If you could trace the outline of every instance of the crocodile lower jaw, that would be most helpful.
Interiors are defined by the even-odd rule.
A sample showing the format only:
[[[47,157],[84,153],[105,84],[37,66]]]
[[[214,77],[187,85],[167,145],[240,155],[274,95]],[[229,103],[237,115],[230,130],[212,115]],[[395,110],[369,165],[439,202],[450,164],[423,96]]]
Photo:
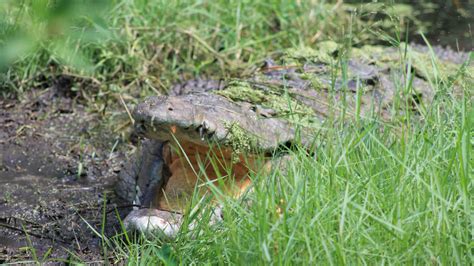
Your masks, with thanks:
[[[172,238],[175,237],[181,226],[183,219],[183,215],[156,209],[141,209],[137,210],[134,210],[127,215],[123,222],[124,226],[127,231],[136,231],[144,233],[146,235],[160,235]]]
[[[171,174],[163,187],[154,193],[154,198],[148,208],[135,210],[129,213],[124,220],[124,225],[127,231],[135,231],[143,233],[147,236],[162,236],[170,238],[174,238],[182,226],[183,216],[188,209],[194,193],[198,193],[202,196],[210,195],[210,185],[220,189],[226,195],[237,198],[247,191],[251,183],[248,172],[269,171],[270,164],[262,162],[251,155],[236,155],[228,148],[213,147],[197,145],[191,142],[182,141],[178,143],[170,141],[163,148],[163,159]],[[218,208],[214,208],[211,223],[215,223],[220,219],[222,211]],[[192,222],[188,229],[192,229],[196,226]]]
[[[144,234],[144,236],[175,238],[182,226],[184,219],[183,215],[181,214],[150,208],[134,210],[127,215],[123,222],[124,226],[127,231],[139,232]],[[214,225],[222,221],[223,215],[222,210],[222,206],[217,206],[213,208],[209,221],[209,225]],[[192,230],[198,225],[195,222],[191,222],[187,227]],[[198,218],[197,220],[202,220]]]

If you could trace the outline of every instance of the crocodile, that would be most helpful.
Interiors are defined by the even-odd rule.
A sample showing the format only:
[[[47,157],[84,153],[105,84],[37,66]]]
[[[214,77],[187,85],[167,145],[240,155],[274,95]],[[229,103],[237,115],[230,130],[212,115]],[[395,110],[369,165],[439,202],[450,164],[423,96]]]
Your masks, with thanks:
[[[211,187],[218,187],[227,195],[238,197],[250,189],[252,184],[248,174],[261,171],[270,171],[287,159],[283,154],[294,146],[310,149],[313,144],[316,130],[320,129],[328,118],[343,119],[368,119],[376,121],[388,121],[396,114],[403,113],[408,108],[421,116],[436,96],[433,86],[433,82],[445,82],[451,89],[451,94],[460,94],[467,79],[472,82],[474,70],[472,64],[468,63],[469,55],[439,48],[433,50],[417,45],[402,45],[398,48],[367,46],[351,49],[348,54],[336,43],[328,41],[320,44],[316,49],[309,48],[291,49],[277,55],[272,59],[268,59],[249,76],[244,78],[224,80],[191,80],[172,87],[167,95],[149,97],[137,105],[132,114],[136,133],[144,138],[141,147],[130,164],[121,171],[117,191],[120,196],[141,207],[132,211],[123,221],[127,229],[145,232],[161,232],[171,237],[178,232],[191,198],[197,194],[202,197],[209,194]],[[217,207],[212,221],[222,220],[222,211]]]

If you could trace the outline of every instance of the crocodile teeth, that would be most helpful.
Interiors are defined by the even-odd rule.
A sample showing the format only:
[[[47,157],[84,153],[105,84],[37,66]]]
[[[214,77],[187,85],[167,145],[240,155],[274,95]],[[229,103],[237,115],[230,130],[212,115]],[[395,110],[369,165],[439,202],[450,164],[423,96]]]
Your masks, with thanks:
[[[204,141],[204,130],[205,130],[203,126],[200,126],[199,129],[199,133],[202,141]]]
[[[139,186],[137,184],[136,189],[136,193],[135,198],[133,202],[134,208],[133,206],[133,210],[138,210],[138,207],[135,206],[138,206],[136,205],[141,206],[141,203],[140,198],[142,195],[142,193]]]
[[[212,123],[207,120],[203,120],[200,126],[199,127],[199,133],[202,141],[203,140],[204,141],[205,132],[206,133],[214,133],[216,129],[216,128],[215,124]]]

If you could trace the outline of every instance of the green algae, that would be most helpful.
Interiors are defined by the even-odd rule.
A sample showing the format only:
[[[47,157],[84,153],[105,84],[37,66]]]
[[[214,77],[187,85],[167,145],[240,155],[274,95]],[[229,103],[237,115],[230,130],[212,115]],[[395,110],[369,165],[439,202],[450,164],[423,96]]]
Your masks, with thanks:
[[[426,80],[437,79],[442,81],[446,81],[456,75],[461,70],[462,66],[451,62],[442,61],[437,58],[433,55],[417,52],[412,50],[410,54],[411,58],[411,62],[416,74]],[[468,77],[473,77],[474,67],[466,67],[466,73]]]
[[[224,96],[234,101],[243,101],[255,104],[260,104],[266,101],[271,95],[266,94],[262,91],[254,89],[249,82],[238,80],[231,80],[225,89],[216,91],[214,93],[219,95]]]
[[[441,81],[446,81],[456,75],[461,69],[461,65],[447,61],[438,59],[435,55],[428,53],[424,53],[416,51],[407,44],[402,42],[397,48],[367,45],[360,48],[351,48],[351,58],[357,60],[361,60],[370,64],[374,64],[381,70],[395,69],[406,70],[407,65],[410,65],[415,75],[416,75],[427,81],[434,79]],[[474,77],[474,67],[468,65],[464,71],[469,78]]]
[[[284,119],[290,123],[306,128],[310,128],[319,122],[314,110],[297,99],[286,86],[284,79],[279,82],[275,82],[275,77],[265,75],[261,73],[256,73],[253,79],[248,80],[238,79],[231,80],[223,90],[217,90],[212,93],[223,96],[234,102],[249,104],[258,110],[262,107],[273,111],[270,116],[274,118]],[[453,80],[457,82],[463,82],[457,77],[461,75],[471,77],[474,72],[471,66],[463,66],[441,60],[427,53],[421,53],[414,50],[402,43],[399,48],[367,45],[357,48],[350,48],[349,59],[376,66],[377,70],[386,75],[394,71],[406,71],[409,64],[416,76],[428,81],[432,80],[434,75],[438,80]],[[339,47],[336,43],[329,41],[320,43],[316,48],[304,47],[297,49],[288,49],[279,60],[282,67],[292,68],[294,72],[287,72],[309,82],[315,90],[327,90],[331,89],[328,83],[323,82],[324,77],[329,78],[331,68],[338,62],[337,57]],[[240,125],[229,123],[225,126],[229,133],[229,145],[238,152],[243,152],[258,148],[258,140],[254,138]],[[321,71],[311,72],[304,72],[302,66],[309,63],[314,64],[317,68],[322,66]],[[374,88],[363,84],[358,89],[364,94]],[[347,69],[347,80],[358,80],[357,76]],[[424,89],[420,88],[416,90],[421,93]],[[264,114],[261,118],[269,117]],[[339,73],[332,73],[339,77]]]
[[[380,67],[386,67],[388,62],[392,62],[398,59],[396,54],[392,53],[386,53],[386,48],[381,46],[365,45],[359,48],[351,48],[351,58],[358,59],[368,63],[369,64],[374,64]]]
[[[321,63],[331,65],[334,61],[334,54],[338,49],[338,43],[331,41],[325,41],[317,44],[315,49],[305,46],[297,48],[291,48],[286,50],[282,59],[282,61],[288,64],[301,64],[306,62]]]
[[[325,90],[330,89],[330,85],[326,83],[323,82],[316,74],[312,73],[302,73],[299,77],[305,80],[309,80],[311,82],[311,86],[315,89],[318,90],[327,89]]]
[[[438,59],[434,54],[419,52],[411,48],[409,44],[401,42],[398,47],[388,47],[373,45],[365,45],[359,48],[351,48],[349,59],[375,65],[379,71],[386,72],[390,72],[395,69],[402,71],[406,71],[409,65],[414,74],[422,79],[430,82],[434,81],[439,82],[458,81],[459,73],[470,79],[474,79],[474,66],[470,65],[463,67],[461,65]],[[318,43],[315,48],[307,47],[294,48],[286,50],[280,61],[285,65],[291,65],[299,67],[306,63],[322,64],[332,66],[337,62],[337,54],[343,54],[338,50],[343,47],[332,41],[326,41]],[[315,89],[330,89],[330,86],[321,81],[321,77],[329,73],[301,73],[299,78],[309,80]],[[353,80],[357,79],[356,75],[347,70],[347,80]],[[396,8],[404,9],[407,14],[413,12],[404,5],[400,5]]]
[[[264,86],[268,90],[263,91],[250,83],[250,82],[239,80],[232,80],[224,90],[218,90],[213,93],[226,97],[235,102],[247,102],[255,106],[271,109],[275,112],[275,117],[284,119],[290,122],[303,123],[308,123],[313,120],[312,118],[315,114],[313,109],[294,98],[283,88],[275,86]]]
[[[230,146],[237,155],[240,154],[251,152],[255,151],[258,147],[258,141],[256,137],[251,134],[237,123],[235,122],[225,121],[224,126],[228,133],[225,144]],[[238,160],[238,156],[232,159],[234,160]]]

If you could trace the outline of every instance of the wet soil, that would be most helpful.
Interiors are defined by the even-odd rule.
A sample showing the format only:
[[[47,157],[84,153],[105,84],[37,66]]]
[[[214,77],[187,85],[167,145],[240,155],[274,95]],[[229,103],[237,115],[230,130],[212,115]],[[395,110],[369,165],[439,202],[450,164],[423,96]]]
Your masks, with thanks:
[[[123,153],[116,149],[122,147],[120,141],[115,141],[114,136],[103,127],[99,116],[89,112],[79,102],[75,96],[61,93],[55,88],[41,90],[33,90],[25,94],[21,100],[13,99],[0,99],[0,263],[26,261],[47,255],[47,260],[70,259],[89,261],[103,261],[106,255],[102,254],[101,240],[91,227],[101,232],[104,214],[106,219],[104,229],[106,235],[115,235],[120,229],[116,212],[123,218],[130,209],[113,194],[113,187],[124,160]]]

